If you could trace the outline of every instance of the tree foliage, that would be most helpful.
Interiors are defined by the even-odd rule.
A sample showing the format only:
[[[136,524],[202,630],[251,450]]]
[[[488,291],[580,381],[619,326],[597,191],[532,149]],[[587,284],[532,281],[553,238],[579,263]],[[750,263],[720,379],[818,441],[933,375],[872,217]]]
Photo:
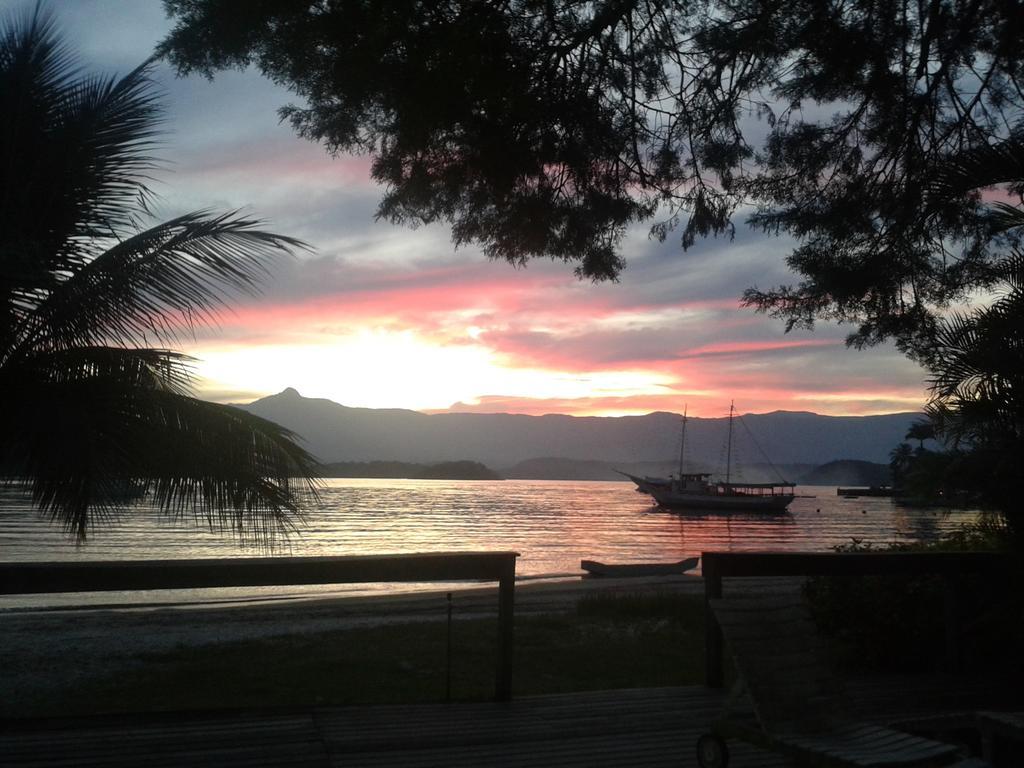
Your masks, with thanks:
[[[254,291],[271,260],[302,246],[298,241],[260,230],[257,223],[235,214],[189,213],[144,230],[137,225],[147,217],[147,181],[158,165],[151,155],[161,116],[146,64],[120,79],[82,75],[49,18],[39,12],[0,27],[0,196],[0,400],[4,405],[0,436],[0,481],[27,482],[39,507],[82,541],[96,523],[116,515],[129,500],[149,491],[169,516],[188,516],[266,543],[290,527],[299,514],[298,501],[314,462],[284,428],[232,408],[189,397],[189,358],[165,347],[213,315],[234,294]]]
[[[968,312],[955,312],[941,319],[924,359],[930,373],[931,397],[927,410],[936,433],[957,449],[946,473],[974,498],[1001,512],[1020,545],[1024,545],[1024,523],[1019,510],[1020,467],[1024,465],[1024,253],[1015,248],[991,266],[992,299]],[[1024,184],[1024,135],[1016,134],[1003,141],[967,150],[955,158],[936,176],[929,194],[938,199],[1002,183],[1019,190]],[[992,232],[1024,231],[1024,210],[997,200],[985,213]]]
[[[750,222],[767,232],[791,234],[799,243],[788,259],[800,283],[746,293],[745,302],[802,327],[824,317],[857,324],[853,343],[870,343],[892,336],[913,353],[928,339],[936,309],[990,283],[994,237],[975,187],[929,198],[937,174],[953,157],[1006,138],[1022,127],[1024,10],[1015,0],[682,0],[447,0],[425,3],[414,0],[252,0],[241,9],[233,0],[164,0],[176,25],[161,49],[183,73],[255,65],[301,98],[280,111],[302,136],[322,142],[331,152],[367,152],[373,156],[372,174],[386,188],[377,214],[394,222],[451,222],[455,243],[479,243],[488,256],[521,264],[536,256],[574,262],[580,276],[613,279],[623,266],[621,242],[631,224],[648,222],[659,239],[678,231],[684,249],[700,236],[732,234],[735,215],[753,210]]]
[[[980,499],[1003,512],[1013,528],[1024,539],[1024,522],[1019,514],[1021,469],[1024,465],[1024,291],[1024,254],[1017,253],[1002,264],[999,272],[1003,280],[1001,293],[991,304],[966,314],[955,314],[940,324],[928,367],[931,372],[932,397],[927,410],[939,434],[967,450],[957,470]]]

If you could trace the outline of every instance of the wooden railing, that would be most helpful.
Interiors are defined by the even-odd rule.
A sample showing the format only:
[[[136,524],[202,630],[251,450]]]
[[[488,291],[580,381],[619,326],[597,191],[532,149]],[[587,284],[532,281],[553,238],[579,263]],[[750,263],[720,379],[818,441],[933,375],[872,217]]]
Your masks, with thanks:
[[[923,553],[901,552],[809,553],[750,552],[704,552],[701,559],[705,590],[705,643],[706,685],[721,688],[724,682],[723,657],[723,636],[710,608],[709,601],[723,597],[723,577],[767,577],[823,575],[848,577],[889,574],[940,574],[946,582],[944,611],[945,661],[948,668],[955,669],[959,658],[959,626],[961,590],[958,586],[959,577],[964,574],[997,572],[1008,568],[1009,560],[1006,555],[982,552],[935,552]]]
[[[325,584],[391,582],[463,581],[474,580],[498,582],[498,647],[496,671],[496,699],[503,701],[511,699],[514,627],[515,552],[441,553],[373,556],[284,557],[139,561],[50,562],[0,563],[0,595],[78,592]]]

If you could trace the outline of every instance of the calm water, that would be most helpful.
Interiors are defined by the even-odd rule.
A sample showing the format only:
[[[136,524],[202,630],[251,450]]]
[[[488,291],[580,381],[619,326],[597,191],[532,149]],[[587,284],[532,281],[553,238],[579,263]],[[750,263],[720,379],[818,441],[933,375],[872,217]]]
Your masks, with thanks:
[[[974,513],[902,508],[885,499],[844,499],[836,496],[835,487],[801,487],[796,491],[814,498],[796,498],[786,514],[777,516],[674,513],[660,511],[626,482],[528,481],[453,481],[329,479],[317,509],[311,511],[303,529],[273,555],[346,555],[439,551],[512,550],[521,553],[516,572],[526,578],[579,576],[579,561],[585,558],[611,562],[672,561],[707,550],[823,550],[856,539],[872,542],[929,540],[975,518]],[[232,540],[192,526],[165,523],[149,510],[136,510],[115,527],[105,529],[85,546],[77,547],[30,509],[24,498],[8,491],[0,499],[0,560],[103,560],[251,556],[268,554],[258,549],[240,547]],[[199,595],[179,592],[89,595],[82,598],[45,598],[46,604],[132,600],[234,599],[243,594],[236,590],[208,590]],[[379,588],[402,589],[406,586],[289,588],[245,591],[245,595],[274,596],[367,591]],[[0,609],[42,603],[41,598],[0,598]]]

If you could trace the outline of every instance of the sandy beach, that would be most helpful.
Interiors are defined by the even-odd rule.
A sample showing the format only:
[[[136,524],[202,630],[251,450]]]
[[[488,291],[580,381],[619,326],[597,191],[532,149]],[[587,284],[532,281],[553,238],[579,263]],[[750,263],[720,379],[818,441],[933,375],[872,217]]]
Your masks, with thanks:
[[[318,632],[364,626],[422,621],[442,621],[446,616],[449,592],[455,617],[472,618],[497,614],[497,585],[485,585],[478,587],[363,596],[301,598],[230,603],[202,603],[114,607],[106,606],[0,611],[0,628],[4,656],[66,654],[81,643],[91,643],[100,655],[154,651],[186,645],[199,645],[265,637]],[[516,585],[516,615],[572,611],[580,597],[594,593],[634,593],[654,590],[696,595],[703,593],[703,580],[696,575],[619,579],[580,579],[551,582],[527,582]]]
[[[0,614],[0,685],[16,699],[22,693],[62,687],[84,679],[129,672],[153,653],[260,638],[288,636],[391,623],[443,621],[447,612],[447,590],[367,597],[316,598],[223,605],[177,605],[170,607],[53,609],[33,611],[7,611]],[[516,616],[574,611],[580,597],[596,594],[634,594],[658,591],[702,596],[703,580],[698,576],[681,576],[617,579],[582,579],[554,582],[527,582],[516,586]],[[453,616],[457,619],[496,615],[496,585],[452,591]],[[793,588],[792,580],[744,579],[726,587],[727,591],[759,592]]]
[[[0,613],[0,685],[13,699],[47,690],[59,690],[82,680],[129,673],[153,653],[260,638],[280,637],[383,624],[444,620],[447,613],[447,589],[429,592],[397,593],[371,597],[311,598],[231,604],[176,604],[172,606],[124,607],[94,607],[7,611]],[[516,614],[556,612],[573,610],[579,597],[596,590],[633,592],[654,589],[700,594],[704,583],[696,575],[645,579],[577,579],[573,581],[516,585]],[[453,615],[457,618],[496,615],[497,593],[496,584],[452,591]]]

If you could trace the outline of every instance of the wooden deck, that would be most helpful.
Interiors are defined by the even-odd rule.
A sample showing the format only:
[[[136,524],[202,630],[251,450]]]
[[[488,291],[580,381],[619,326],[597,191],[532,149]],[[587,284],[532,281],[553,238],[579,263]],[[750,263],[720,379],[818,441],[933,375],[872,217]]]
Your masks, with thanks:
[[[269,712],[163,714],[50,721],[8,721],[0,726],[0,761],[6,768],[54,766],[246,766],[401,766],[411,768],[430,766],[547,766],[614,767],[696,766],[695,741],[722,709],[725,692],[700,686],[608,691],[517,698],[511,702],[373,706]],[[928,682],[892,681],[861,684],[849,691],[873,720],[885,720],[924,714],[923,703],[942,710],[976,708],[982,700],[998,706],[987,683],[933,680]],[[788,761],[733,741],[730,745],[734,768],[788,766]]]
[[[695,741],[722,706],[724,693],[701,687],[628,690],[519,698],[507,703],[471,703],[328,708],[302,711],[102,717],[50,722],[7,722],[0,731],[0,760],[6,768],[53,766],[246,766],[401,766],[411,768],[427,766],[574,766],[587,767],[695,766]],[[779,758],[736,744],[733,766],[785,766]]]

